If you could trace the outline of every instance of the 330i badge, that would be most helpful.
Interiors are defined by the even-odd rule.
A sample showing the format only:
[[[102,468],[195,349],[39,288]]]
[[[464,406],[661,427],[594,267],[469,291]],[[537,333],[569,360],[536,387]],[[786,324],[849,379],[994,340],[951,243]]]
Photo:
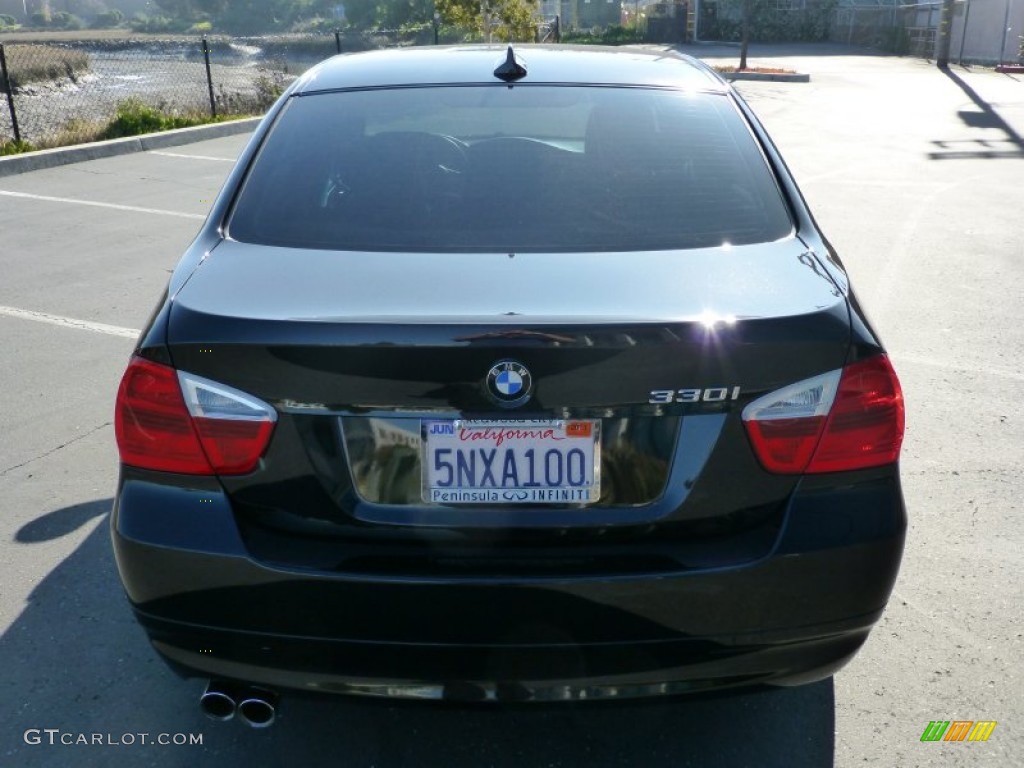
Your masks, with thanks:
[[[209,680],[201,706],[212,717],[270,725],[280,692],[325,692],[500,702],[664,695],[722,688],[795,685],[828,677],[854,656],[883,612],[899,568],[906,524],[898,467],[905,417],[899,382],[833,248],[821,234],[774,145],[743,100],[708,67],[685,55],[624,49],[469,46],[351,54],[330,59],[299,78],[271,109],[237,162],[202,229],[179,263],[138,342],[117,394],[116,429],[121,465],[111,529],[117,562],[130,604],[157,652],[178,674]]]

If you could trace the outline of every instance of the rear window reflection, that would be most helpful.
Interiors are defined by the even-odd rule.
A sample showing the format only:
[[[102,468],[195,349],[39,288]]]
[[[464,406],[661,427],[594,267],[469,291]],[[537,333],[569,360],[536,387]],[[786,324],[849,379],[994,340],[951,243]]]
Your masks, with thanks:
[[[245,182],[229,224],[230,236],[239,241],[282,246],[347,250],[465,251],[625,251],[691,248],[772,241],[789,235],[793,225],[771,172],[742,118],[726,96],[650,89],[498,85],[474,87],[412,88],[316,94],[293,98],[268,136]]]

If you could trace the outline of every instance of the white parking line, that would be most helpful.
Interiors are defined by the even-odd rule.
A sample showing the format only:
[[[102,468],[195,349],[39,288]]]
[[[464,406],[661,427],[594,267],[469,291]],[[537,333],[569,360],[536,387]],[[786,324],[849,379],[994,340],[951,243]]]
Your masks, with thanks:
[[[891,357],[901,363],[916,364],[924,366],[933,367],[956,371],[962,374],[988,375],[1020,381],[1024,381],[1024,374],[1014,370],[983,365],[979,363],[973,364],[962,364],[952,361],[935,357],[928,357],[916,355],[910,355],[892,352]]]
[[[35,321],[70,328],[95,332],[126,338],[137,339],[141,330],[81,320],[37,311],[22,309],[0,305],[0,314],[20,319]]]
[[[214,161],[234,163],[234,159],[211,156],[178,153],[156,150],[151,150],[148,154],[178,158],[202,160]]]
[[[117,210],[164,215],[192,219],[205,220],[206,214],[186,213],[182,212],[125,205],[87,200],[49,196],[3,190],[0,190],[0,196],[4,196],[50,202],[55,202],[75,204],[105,208]]]

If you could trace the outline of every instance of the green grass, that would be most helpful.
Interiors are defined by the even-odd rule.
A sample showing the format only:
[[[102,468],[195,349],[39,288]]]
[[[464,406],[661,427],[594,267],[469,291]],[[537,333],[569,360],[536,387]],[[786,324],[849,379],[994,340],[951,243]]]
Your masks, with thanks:
[[[95,140],[101,140],[125,137],[240,119],[244,115],[219,115],[215,118],[203,112],[180,114],[169,114],[145,103],[135,96],[120,103],[113,119],[95,136]]]
[[[75,118],[62,125],[59,130],[36,143],[8,141],[0,141],[0,157],[45,149],[157,132],[206,124],[224,122],[247,118],[249,114],[234,114],[218,115],[215,119],[203,111],[183,114],[168,114],[133,97],[120,103],[114,117],[108,121],[97,121]]]
[[[612,25],[602,30],[569,30],[561,32],[561,42],[566,43],[620,46],[635,44],[643,41],[643,34],[632,25],[626,26]]]
[[[8,140],[0,142],[0,156],[6,156],[34,151],[38,148],[26,141],[20,141]]]
[[[115,116],[99,135],[98,139],[111,139],[169,130],[197,125],[204,121],[197,115],[169,115],[133,97],[119,103]]]

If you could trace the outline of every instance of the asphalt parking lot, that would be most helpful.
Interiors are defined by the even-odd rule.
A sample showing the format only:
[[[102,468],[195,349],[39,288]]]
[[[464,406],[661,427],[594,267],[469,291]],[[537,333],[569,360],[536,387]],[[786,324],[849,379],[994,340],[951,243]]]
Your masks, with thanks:
[[[107,522],[117,469],[112,422],[113,396],[133,341],[246,137],[230,137],[0,178],[0,686],[0,766],[336,765],[355,768],[636,766],[640,768],[1024,766],[1024,447],[1024,189],[1024,78],[956,68],[944,74],[924,61],[810,49],[755,49],[753,64],[779,62],[812,75],[810,84],[742,83],[739,87],[776,140],[822,225],[843,258],[903,381],[909,412],[902,474],[911,523],[903,568],[888,610],[860,655],[832,681],[784,691],[613,706],[477,710],[345,700],[284,699],[278,724],[264,732],[204,719],[196,703],[203,684],[178,680],[155,658],[129,613],[111,558]],[[922,743],[921,734],[932,720],[994,720],[999,724],[985,743]],[[202,745],[143,745],[142,735],[201,735]],[[60,744],[65,736],[102,734],[104,744]],[[707,47],[696,52],[710,58],[736,54]]]

